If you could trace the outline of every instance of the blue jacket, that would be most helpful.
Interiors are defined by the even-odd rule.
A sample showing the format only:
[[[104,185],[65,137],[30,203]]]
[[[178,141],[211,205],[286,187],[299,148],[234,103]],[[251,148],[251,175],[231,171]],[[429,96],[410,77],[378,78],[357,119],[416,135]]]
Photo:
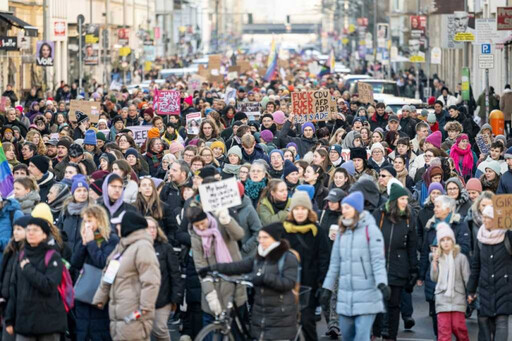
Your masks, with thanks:
[[[502,175],[499,182],[498,188],[496,193],[499,194],[512,194],[512,170],[510,169]]]
[[[256,160],[261,159],[265,161],[270,165],[270,161],[268,157],[265,153],[261,145],[257,144],[256,143],[253,153],[249,156],[243,148],[242,149],[242,157],[244,162],[252,163]]]
[[[353,316],[382,313],[385,309],[382,295],[377,286],[382,283],[388,285],[384,252],[384,240],[381,232],[378,228],[373,217],[369,212],[364,211],[355,229],[339,233],[333,245],[328,273],[323,283],[323,287],[332,291],[338,281],[338,290],[336,312],[346,316]]]
[[[8,199],[3,199],[3,207],[0,212],[0,262],[1,262],[4,250],[8,244],[10,239],[12,235],[12,230],[13,222],[24,215],[22,211],[19,202],[15,199],[12,198]],[[13,221],[11,221],[11,216],[12,218]]]

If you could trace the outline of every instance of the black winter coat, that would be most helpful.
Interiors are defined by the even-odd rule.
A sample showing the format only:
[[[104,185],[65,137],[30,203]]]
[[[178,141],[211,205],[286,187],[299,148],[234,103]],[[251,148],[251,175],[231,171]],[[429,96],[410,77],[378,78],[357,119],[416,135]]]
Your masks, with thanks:
[[[471,266],[471,273],[467,289],[470,294],[474,294],[478,291],[480,305],[479,316],[484,317],[494,317],[498,315],[512,315],[512,256],[508,253],[504,242],[494,245],[479,243],[475,248]],[[512,231],[506,231],[506,237],[512,242]]]
[[[137,211],[137,209],[132,205],[125,202],[123,202],[113,215],[111,214],[107,207],[104,205],[103,200],[101,197],[99,200],[98,198],[97,204],[102,206],[106,211],[110,221],[114,218],[118,217],[125,211]],[[111,231],[117,234],[117,230],[115,225],[111,223]]]
[[[66,243],[71,250],[74,250],[76,245],[82,243],[81,232],[81,227],[82,219],[80,214],[78,215],[71,214],[66,206],[63,211],[57,222],[57,226],[59,230],[64,232],[67,239]]]
[[[396,224],[392,222],[389,215],[386,211],[385,206],[381,206],[374,214],[374,217],[383,234],[385,246],[386,267],[388,278],[388,284],[395,286],[405,286],[409,280],[413,273],[418,273],[417,249],[417,238],[415,225],[416,221],[413,215],[407,219],[400,218]]]
[[[4,254],[2,258],[2,262],[0,272],[0,286],[1,284],[0,293],[0,297],[5,298],[6,302],[9,297],[10,289],[10,283],[15,270],[15,266],[17,262],[18,252],[14,253],[10,252],[5,254]]]
[[[88,340],[89,338],[95,340],[110,340],[109,320],[108,307],[104,307],[104,309],[99,309],[95,306],[80,302],[75,300],[75,312],[77,340]],[[96,241],[92,241],[83,246],[80,234],[80,243],[75,244],[74,252],[71,258],[71,264],[73,268],[81,270],[86,263],[100,269],[105,267],[107,258],[112,252],[119,241],[119,237],[112,232],[108,240],[101,243],[101,247],[97,245]]]
[[[433,208],[434,210],[434,205],[430,202],[424,206],[419,212],[417,216],[416,227],[417,235],[418,239],[417,243],[418,247],[418,251],[422,252],[421,251],[423,243],[423,240],[425,232],[425,228],[428,221],[430,219],[433,217],[434,213]]]
[[[291,125],[290,121],[286,121],[278,134],[278,139],[281,145],[286,145],[291,142],[297,144],[298,149],[297,151],[299,156],[302,157],[309,151],[313,149],[317,142],[316,138],[307,138],[302,135],[299,137],[292,137],[288,135],[289,130],[290,132]]]
[[[330,226],[333,225],[338,225],[338,221],[340,216],[341,216],[341,212],[336,211],[332,211],[327,207],[326,209],[321,212],[320,217],[319,223],[320,229],[319,227],[319,232],[326,235],[329,242],[329,255],[331,252],[332,246],[334,242],[329,239],[329,234]]]
[[[254,287],[255,293],[251,321],[251,336],[257,340],[289,340],[294,338],[297,332],[297,320],[298,306],[295,302],[295,297],[292,291],[297,281],[298,261],[294,254],[289,251],[289,244],[282,240],[280,245],[273,250],[265,257],[258,255],[246,258],[238,262],[215,264],[215,270],[230,275],[251,273],[251,278],[258,278]],[[280,274],[278,263],[282,256],[285,256],[282,271]]]
[[[179,305],[183,299],[183,292],[184,288],[178,259],[171,245],[167,242],[163,243],[155,240],[154,248],[160,265],[161,279],[162,279],[155,307],[157,309],[161,308],[170,303],[173,303]]]
[[[30,261],[22,268],[17,264],[10,290],[10,297],[5,318],[6,326],[14,326],[15,333],[27,336],[39,336],[44,334],[65,333],[67,326],[67,315],[61,298],[57,288],[62,279],[63,262],[59,253],[55,252],[50,259],[46,267],[45,262],[45,255],[52,247],[44,242],[34,248],[27,243],[24,248],[24,257]]]

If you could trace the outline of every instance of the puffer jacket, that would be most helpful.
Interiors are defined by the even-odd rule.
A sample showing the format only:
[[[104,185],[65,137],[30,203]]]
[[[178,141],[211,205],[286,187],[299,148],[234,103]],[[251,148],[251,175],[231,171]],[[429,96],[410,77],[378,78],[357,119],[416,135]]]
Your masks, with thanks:
[[[230,297],[234,292],[236,305],[241,306],[246,302],[247,298],[244,286],[238,286],[234,291],[234,284],[225,282],[213,283],[207,278],[206,278],[201,281],[202,293],[201,305],[203,312],[213,315],[207,302],[205,296],[214,290],[216,290],[219,300],[224,309],[227,305]],[[231,256],[233,262],[240,261],[242,257],[237,243],[244,237],[244,231],[236,221],[235,219],[231,218],[228,224],[224,225],[217,220],[217,225]],[[191,223],[188,229],[191,237],[192,252],[195,268],[199,269],[217,264],[215,253],[215,248],[212,244],[210,257],[205,256],[201,238],[194,230]],[[207,214],[211,217],[216,218]]]
[[[434,213],[433,209],[434,207],[433,202],[432,204],[429,200],[425,205],[419,212],[417,216],[416,226],[416,230],[418,239],[417,243],[418,251],[421,252],[425,231],[425,227],[429,219],[433,217]]]
[[[326,209],[321,212],[319,221],[320,233],[324,233],[327,237],[329,236],[329,232],[331,225],[338,225],[338,221],[340,216],[341,216],[341,210],[339,211],[331,211],[328,206]],[[328,252],[330,252],[333,244],[333,240],[332,242],[328,237],[330,247]]]
[[[368,211],[364,211],[354,230],[347,230],[337,235],[332,249],[329,270],[322,287],[332,291],[338,282],[338,290],[336,312],[345,316],[355,316],[381,313],[385,311],[382,293],[377,287],[381,283],[388,285],[384,254],[384,242],[382,234],[378,228],[373,217]]]
[[[288,210],[292,199],[288,199],[285,209],[277,212],[276,213],[269,199],[265,197],[260,202],[257,208],[257,212],[263,226],[265,226],[274,222],[284,222],[289,213]]]
[[[46,266],[45,261],[46,253],[53,247],[42,241],[36,248],[26,244],[24,248],[24,257],[30,261],[22,268],[15,264],[15,271],[11,285],[5,320],[5,326],[14,326],[15,333],[30,337],[41,336],[45,334],[64,333],[67,327],[67,315],[57,287],[62,278],[63,263],[59,252],[54,252]]]
[[[470,274],[469,263],[467,257],[461,253],[457,247],[453,252],[455,273],[454,288],[454,294],[451,296],[446,296],[443,294],[447,291],[440,289],[439,282],[444,280],[439,278],[439,267],[448,267],[447,260],[445,259],[446,255],[439,258],[439,262],[437,271],[432,265],[430,272],[430,277],[434,282],[438,282],[436,286],[435,293],[437,298],[435,301],[436,313],[449,312],[459,312],[466,313],[466,285],[469,279]]]
[[[161,281],[159,265],[153,246],[153,241],[147,230],[137,230],[122,239],[108,258],[104,273],[112,260],[118,260],[120,264],[117,274],[112,285],[102,281],[93,300],[94,305],[109,303],[110,331],[113,340],[149,340],[155,314],[155,306]],[[123,319],[138,310],[148,312],[137,320],[126,323]]]
[[[241,252],[243,257],[254,254],[258,244],[257,237],[259,231],[262,227],[262,224],[254,207],[250,198],[244,195],[241,200],[243,200],[241,204],[229,210],[231,216],[235,218],[238,223],[244,230],[244,236],[241,242]]]
[[[289,244],[282,239],[280,244],[265,257],[258,255],[246,258],[239,262],[218,264],[214,266],[215,270],[228,275],[243,274],[251,273],[250,277],[263,276],[263,285],[255,285],[254,302],[251,319],[251,336],[257,340],[289,340],[294,338],[297,332],[297,317],[298,307],[295,301],[295,297],[292,291],[296,283],[299,263],[294,254],[289,251]],[[285,257],[281,274],[278,263],[281,257]]]
[[[479,316],[484,317],[494,317],[498,315],[512,315],[512,283],[511,279],[512,273],[512,257],[508,252],[503,241],[495,245],[491,245],[479,242],[475,248],[471,266],[471,274],[467,288],[470,295],[478,293],[480,304]],[[512,231],[507,231],[505,237],[512,241]]]
[[[74,212],[74,214],[69,211],[69,205],[63,209],[63,210],[58,220],[57,226],[59,230],[64,232],[66,237],[66,242],[71,250],[74,250],[75,246],[82,243],[81,232],[81,228],[82,218],[79,212]]]
[[[508,171],[503,174],[500,178],[500,181],[498,187],[497,194],[512,194],[512,169],[509,169]]]
[[[183,293],[184,289],[181,277],[180,267],[178,259],[171,245],[166,242],[155,241],[154,248],[160,265],[161,283],[156,303],[156,309],[161,308],[170,303],[179,304],[183,302]]]
[[[4,250],[8,244],[10,239],[12,235],[12,225],[14,221],[23,216],[23,212],[21,211],[21,207],[17,200],[12,198],[8,199],[4,199],[2,204],[3,206],[0,211],[0,262],[1,262]]]
[[[75,315],[77,340],[86,340],[90,339],[110,340],[109,316],[107,308],[101,309],[95,306],[75,300]],[[85,263],[100,269],[105,267],[108,257],[120,240],[116,234],[112,233],[107,241],[103,241],[100,246],[94,240],[84,245],[81,242],[76,245],[71,260],[71,264],[74,269],[82,269]]]
[[[419,275],[419,279],[425,282],[425,295],[427,301],[434,301],[435,284],[430,277],[430,264],[431,266],[430,255],[431,251],[430,247],[433,243],[436,236],[436,218],[434,216],[428,220],[425,226],[423,238],[423,242],[420,253]],[[468,258],[471,250],[471,239],[469,230],[466,223],[458,213],[452,213],[449,222],[449,224],[453,231],[456,239],[456,243],[460,246],[462,253]]]
[[[389,215],[386,211],[385,204],[374,213],[374,217],[383,235],[384,239],[386,263],[386,269],[388,277],[388,284],[396,286],[405,286],[412,275],[418,273],[417,248],[417,237],[415,229],[415,217],[412,215],[407,219],[400,218],[397,223],[393,223],[390,219]]]

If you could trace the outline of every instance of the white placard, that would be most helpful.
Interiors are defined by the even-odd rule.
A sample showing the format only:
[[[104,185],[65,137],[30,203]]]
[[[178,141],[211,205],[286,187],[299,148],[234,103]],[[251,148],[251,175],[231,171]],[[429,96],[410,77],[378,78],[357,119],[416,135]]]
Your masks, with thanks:
[[[241,204],[241,200],[237,182],[235,177],[229,177],[231,178],[211,183],[199,185],[199,191],[202,207],[205,212],[213,212],[219,209],[235,207]]]
[[[442,50],[438,47],[434,47],[431,51],[431,64],[441,64],[442,54]]]

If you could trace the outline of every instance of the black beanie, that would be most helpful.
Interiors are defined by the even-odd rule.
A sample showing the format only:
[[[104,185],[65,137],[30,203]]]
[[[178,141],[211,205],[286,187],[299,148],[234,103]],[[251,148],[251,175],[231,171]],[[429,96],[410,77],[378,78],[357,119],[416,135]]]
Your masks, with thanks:
[[[394,177],[398,176],[396,171],[393,167],[394,166],[389,165],[384,167],[383,167],[380,169],[381,171],[384,170],[388,172]]]
[[[34,166],[40,170],[43,174],[47,173],[49,168],[49,160],[47,157],[40,155],[36,155],[30,159],[30,162],[34,164]]]
[[[279,241],[284,231],[284,227],[282,223],[280,222],[276,222],[265,226],[261,228],[261,231],[263,231],[269,234],[274,240]]]
[[[202,168],[201,168],[198,174],[199,177],[203,179],[210,176],[214,176],[218,174],[218,170],[215,167],[211,166],[207,166]]]
[[[114,180],[118,180],[122,182],[123,184],[123,180],[118,174],[114,173],[111,173],[109,177],[108,175],[107,181],[107,185],[108,185],[114,181]]]
[[[49,236],[51,235],[51,231],[50,226],[47,220],[40,218],[32,217],[28,222],[27,226],[30,225],[36,225],[40,227],[47,236]]]
[[[28,226],[29,222],[32,218],[32,216],[30,215],[25,215],[15,220],[13,225],[17,225],[22,227],[25,228]]]
[[[102,178],[95,181],[90,185],[90,189],[92,189],[97,195],[102,196],[103,193],[102,188],[104,180],[104,178]]]
[[[146,229],[148,226],[146,219],[139,212],[135,211],[126,211],[121,221],[121,237],[125,237],[131,234],[132,232],[143,229]]]
[[[237,112],[234,116],[234,120],[236,121],[240,121],[244,119],[248,119],[248,116],[243,112]]]

